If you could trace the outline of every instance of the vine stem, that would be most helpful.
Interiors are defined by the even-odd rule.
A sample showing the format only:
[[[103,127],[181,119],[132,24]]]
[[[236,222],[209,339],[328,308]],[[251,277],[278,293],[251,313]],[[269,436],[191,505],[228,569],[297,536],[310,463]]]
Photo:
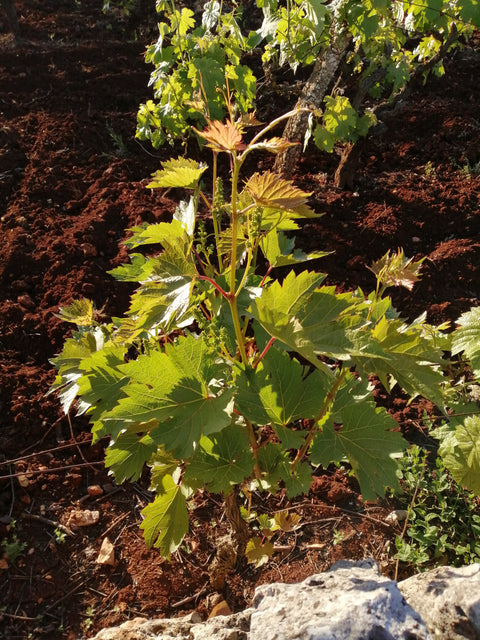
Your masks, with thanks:
[[[303,445],[298,451],[296,456],[292,464],[292,475],[298,463],[304,458],[310,447],[317,432],[317,423],[321,421],[325,416],[335,396],[347,373],[347,369],[343,369],[338,377],[336,378],[325,399],[319,414],[313,421],[306,439]]]
[[[249,420],[245,418],[245,422],[246,424],[249,437],[250,444],[255,461],[254,465],[254,469],[255,479],[261,479],[261,472],[258,460],[258,444],[256,439],[254,430],[253,425]]]
[[[229,293],[228,293],[210,277],[203,275],[198,275],[198,279],[201,280],[207,281],[213,285],[221,295],[229,301],[230,301],[231,297]]]
[[[238,189],[238,181],[240,169],[243,163],[243,159],[238,157],[234,151],[232,154],[233,166],[233,171],[231,185],[231,208],[232,230],[231,255],[230,268],[230,291],[228,297],[233,322],[235,331],[236,339],[242,362],[246,367],[248,364],[248,360],[245,348],[245,342],[240,323],[237,304],[237,299],[239,291],[236,291],[236,273],[237,251],[238,215],[237,207]]]
[[[234,296],[228,295],[228,299],[229,303],[234,326],[237,343],[243,365],[248,366],[248,359],[245,348],[245,343],[243,333],[241,328],[237,305],[237,299],[234,293]]]
[[[255,369],[264,357],[272,345],[276,338],[272,336],[263,350],[254,364],[253,367]]]
[[[213,178],[212,201],[212,217],[214,229],[215,241],[217,249],[218,256],[218,263],[220,271],[223,271],[223,262],[221,253],[219,252],[220,242],[220,221],[218,217],[218,211],[216,206],[215,206],[217,186],[218,160],[218,152],[214,151],[213,154]]]

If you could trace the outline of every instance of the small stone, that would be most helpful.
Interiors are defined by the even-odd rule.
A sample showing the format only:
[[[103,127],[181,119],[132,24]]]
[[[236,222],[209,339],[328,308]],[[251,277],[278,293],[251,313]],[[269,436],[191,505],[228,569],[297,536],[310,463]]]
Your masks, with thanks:
[[[232,611],[226,601],[223,600],[213,607],[208,617],[210,619],[214,617],[231,615]]]
[[[400,510],[395,510],[391,512],[386,516],[385,521],[386,523],[391,524],[396,524],[405,520],[407,516],[407,512],[406,510],[398,509]]]
[[[35,309],[35,304],[31,297],[27,294],[23,294],[17,297],[17,301],[20,306],[26,310],[31,310]]]
[[[87,487],[87,491],[90,496],[95,497],[103,495],[103,489],[99,486],[101,485],[91,485]]]
[[[66,522],[66,526],[74,529],[79,527],[90,526],[98,523],[100,515],[100,512],[97,510],[93,511],[89,510],[81,510],[75,509],[70,513],[68,518]]]
[[[25,488],[29,486],[29,481],[26,475],[24,474],[19,474],[17,477],[17,479],[19,483],[22,488]]]
[[[111,542],[107,536],[103,540],[101,548],[96,561],[97,564],[112,566],[116,565],[115,564],[115,551],[114,546]]]

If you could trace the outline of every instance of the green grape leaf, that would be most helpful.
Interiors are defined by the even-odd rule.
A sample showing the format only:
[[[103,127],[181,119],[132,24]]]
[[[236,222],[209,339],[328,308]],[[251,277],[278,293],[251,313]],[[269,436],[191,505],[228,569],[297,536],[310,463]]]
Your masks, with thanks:
[[[149,278],[132,296],[129,314],[137,318],[137,327],[150,329],[158,325],[167,331],[174,325],[179,326],[185,326],[191,323],[192,319],[189,313],[192,293],[196,276],[195,265],[183,255],[181,248],[170,247],[155,259],[153,269]]]
[[[114,439],[123,426],[122,420],[117,423],[110,422],[106,426],[102,420],[103,414],[115,407],[118,401],[123,395],[122,390],[128,380],[118,366],[124,365],[124,346],[116,346],[109,342],[103,349],[83,359],[80,366],[83,373],[77,382],[79,395],[84,403],[89,404],[88,415],[94,424],[92,430],[94,443],[102,437],[110,434]]]
[[[348,394],[340,394],[339,403],[334,405],[334,413],[323,427],[323,431],[316,435],[310,452],[310,460],[312,464],[326,467],[332,462],[340,462],[345,459],[350,463],[359,481],[362,494],[364,500],[374,500],[380,495],[384,495],[386,486],[394,490],[398,489],[397,465],[394,459],[405,448],[406,443],[400,435],[391,429],[399,427],[394,419],[382,408],[376,408],[373,402],[366,401],[358,402],[352,397],[348,400]]]
[[[234,393],[234,389],[227,389],[218,395],[204,394],[197,382],[192,380],[188,381],[184,380],[170,395],[170,399],[175,403],[172,419],[161,423],[155,433],[156,438],[163,443],[167,450],[172,451],[179,458],[186,459],[191,455],[203,434],[209,434],[220,431],[230,423],[230,413],[232,408]]]
[[[155,172],[152,176],[152,180],[147,186],[147,188],[165,188],[180,187],[184,188],[195,189],[202,175],[207,168],[206,164],[198,162],[192,159],[182,158],[180,157],[176,159],[171,159],[162,163],[162,169]]]
[[[480,305],[473,308],[469,311],[461,315],[457,322],[458,326],[452,335],[452,355],[457,355],[463,351],[470,360],[475,377],[480,377]]]
[[[422,318],[408,326],[400,320],[383,317],[372,330],[367,326],[355,334],[355,349],[351,350],[352,358],[359,371],[363,371],[365,375],[376,374],[389,392],[397,382],[411,397],[419,394],[433,401],[439,406],[443,406],[443,396],[441,388],[444,378],[439,367],[442,362],[442,354],[433,341],[424,336],[424,326]]]
[[[182,253],[185,257],[187,254],[187,249],[190,245],[190,241],[181,221],[174,218],[171,223],[161,223],[151,224],[141,227],[135,227],[129,230],[134,234],[123,243],[128,248],[134,248],[149,244],[160,244],[165,247],[169,246],[173,248],[177,248],[177,253]]]
[[[195,26],[194,12],[191,9],[183,8],[180,13],[177,9],[170,15],[170,19],[172,31],[177,31],[179,36],[185,36],[189,30],[194,28]]]
[[[297,464],[292,473],[292,460],[283,445],[273,444],[269,443],[259,449],[258,454],[258,459],[262,477],[254,481],[260,490],[266,490],[273,493],[277,490],[279,482],[283,482],[287,493],[287,497],[291,498],[304,493],[308,493],[312,480],[312,469],[309,463],[303,462]]]
[[[442,440],[439,449],[439,455],[457,483],[468,490],[473,491],[476,495],[480,495],[480,417],[477,415],[465,417],[464,423],[459,425]]]
[[[313,138],[316,145],[319,149],[328,153],[332,153],[334,149],[337,140],[333,133],[329,131],[323,126],[321,124],[317,124],[313,132]]]
[[[312,481],[312,467],[307,462],[302,462],[297,465],[292,473],[291,464],[285,464],[280,467],[279,472],[286,488],[286,493],[288,498],[293,498],[299,495],[306,494],[309,492]]]
[[[197,450],[185,470],[184,481],[188,486],[205,486],[210,491],[215,493],[226,492],[234,485],[239,485],[253,473],[254,460],[246,430],[238,424],[232,424],[218,433],[202,437]]]
[[[271,231],[260,240],[260,247],[265,257],[272,268],[277,267],[288,266],[311,260],[320,258],[330,254],[330,252],[324,252],[320,251],[307,254],[299,249],[295,250],[293,249],[295,242],[295,238],[289,238],[282,232]]]
[[[49,361],[58,369],[58,373],[48,393],[57,391],[60,402],[65,414],[68,413],[78,394],[78,380],[82,374],[81,363],[87,357],[104,347],[105,335],[100,327],[95,327],[97,328],[82,332],[74,332],[73,337],[66,340],[61,353]],[[83,412],[88,408],[88,404],[84,403],[79,409],[79,413]]]
[[[116,407],[104,416],[104,420],[123,420],[128,428],[140,430],[136,425],[156,419],[160,423],[152,434],[158,444],[163,444],[179,458],[190,456],[202,436],[217,432],[229,424],[234,390],[230,388],[225,389],[220,381],[228,374],[226,365],[211,358],[207,346],[202,339],[197,339],[192,335],[179,338],[176,343],[167,345],[164,352],[154,352],[121,366],[121,370],[131,379],[122,390],[127,397],[120,399]]]
[[[94,323],[94,319],[93,302],[86,298],[76,300],[68,306],[59,309],[59,313],[54,315],[59,318],[65,321],[74,323],[78,326],[92,326]]]
[[[159,492],[154,501],[143,509],[142,513],[145,517],[140,527],[144,532],[144,538],[147,545],[159,548],[162,555],[169,559],[171,554],[177,550],[188,531],[188,515],[185,497],[181,487],[176,484],[170,475],[165,475],[162,480],[161,487],[156,488]]]
[[[296,360],[290,358],[287,354],[271,347],[254,372],[242,371],[236,382],[238,390],[236,401],[236,407],[241,414],[256,424],[271,424],[285,427],[300,419],[313,419],[318,415],[323,404],[329,387],[329,380],[317,369],[306,377],[304,369]]]
[[[148,461],[157,448],[157,444],[148,433],[142,437],[135,433],[122,433],[116,439],[106,450],[105,459],[105,465],[110,468],[118,484],[128,480],[137,480],[141,475],[144,463]],[[147,431],[147,427],[144,425],[143,430]]]
[[[254,300],[251,308],[253,316],[268,333],[302,355],[317,367],[327,372],[327,367],[322,366],[316,355],[322,354],[341,359],[350,358],[349,351],[353,345],[350,338],[352,331],[364,321],[355,309],[359,302],[354,293],[336,294],[333,287],[324,287],[316,291],[314,286],[323,280],[323,275],[303,272],[297,276],[291,272],[281,285],[276,281],[263,291],[261,298]]]
[[[164,447],[159,445],[149,460],[149,466],[151,469],[150,490],[157,493],[163,491],[163,478],[167,475],[171,475],[176,481],[176,477],[181,470],[177,461],[172,454],[165,451]]]
[[[274,555],[274,546],[272,542],[268,540],[264,540],[258,536],[253,537],[247,543],[245,551],[245,555],[249,564],[254,564],[256,568],[260,567],[266,563]]]
[[[134,253],[129,255],[132,264],[124,264],[107,272],[115,278],[120,281],[139,282],[147,279],[149,276],[153,267],[153,261],[149,260],[141,254]]]

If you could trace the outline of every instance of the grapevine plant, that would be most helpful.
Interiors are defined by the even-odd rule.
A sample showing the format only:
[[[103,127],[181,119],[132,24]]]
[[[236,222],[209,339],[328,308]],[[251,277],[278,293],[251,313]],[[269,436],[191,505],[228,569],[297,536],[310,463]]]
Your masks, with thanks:
[[[413,77],[426,77],[431,71],[440,77],[444,72],[443,59],[447,53],[465,41],[480,24],[480,7],[477,0],[285,0],[251,0],[247,2],[231,3],[208,0],[199,16],[186,6],[177,6],[175,0],[157,0],[159,38],[146,51],[146,61],[154,66],[150,82],[154,92],[153,99],[140,106],[138,115],[137,137],[158,147],[166,141],[173,142],[191,132],[191,125],[204,126],[206,116],[212,120],[224,118],[228,111],[225,93],[228,84],[240,113],[244,114],[263,98],[281,90],[279,79],[286,77],[295,85],[295,74],[301,69],[320,64],[328,67],[327,58],[332,49],[340,51],[323,91],[303,94],[307,104],[313,103],[318,117],[308,130],[319,148],[331,153],[338,142],[354,142],[367,133],[377,120],[378,108],[402,92]]]
[[[118,482],[138,479],[146,463],[150,470],[154,501],[144,509],[142,526],[147,544],[156,546],[167,557],[179,547],[188,529],[188,504],[201,488],[222,495],[239,543],[245,544],[245,530],[236,505],[239,491],[248,496],[254,490],[276,493],[282,487],[289,498],[308,492],[316,467],[348,460],[366,501],[398,487],[397,459],[406,445],[393,418],[374,402],[369,376],[376,375],[389,392],[397,383],[410,397],[420,394],[443,408],[446,334],[421,318],[411,322],[402,321],[385,292],[388,287],[401,285],[410,289],[418,278],[420,263],[407,259],[402,251],[384,256],[371,267],[377,278],[377,289],[367,295],[360,289],[343,293],[324,283],[326,275],[307,268],[322,252],[306,254],[295,247],[294,233],[302,220],[317,217],[308,204],[309,194],[271,170],[243,177],[242,169],[248,156],[255,152],[282,153],[290,142],[268,134],[288,113],[252,135],[246,127],[256,122],[252,117],[234,118],[233,112],[226,121],[208,121],[205,129],[196,131],[213,153],[211,198],[201,184],[208,165],[188,158],[169,159],[153,176],[150,188],[190,190],[191,196],[179,204],[171,221],[134,227],[125,245],[133,251],[130,262],[110,271],[117,280],[138,283],[126,315],[107,324],[98,323],[92,302],[84,298],[61,310],[60,316],[78,326],[53,362],[59,371],[53,387],[58,392],[66,412],[76,399],[79,411],[90,416],[94,441],[109,436],[105,461]],[[229,183],[224,185],[217,172],[218,159],[226,156],[230,164]]]

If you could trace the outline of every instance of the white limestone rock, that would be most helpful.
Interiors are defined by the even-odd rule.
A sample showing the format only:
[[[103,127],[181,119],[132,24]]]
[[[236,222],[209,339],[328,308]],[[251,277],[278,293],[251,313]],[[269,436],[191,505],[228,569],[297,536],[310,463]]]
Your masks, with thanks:
[[[197,612],[186,616],[177,618],[148,620],[137,618],[129,621],[117,627],[102,630],[95,636],[93,640],[247,640],[252,609],[247,610],[227,616],[219,616],[203,622],[201,617]]]
[[[433,638],[444,640],[480,640],[480,563],[459,568],[441,567],[409,578],[397,584],[407,602],[419,613],[425,622]]]
[[[328,572],[312,576],[297,584],[280,584],[264,585],[256,589],[253,603],[254,611],[252,615],[249,640],[432,640],[428,630],[420,615],[406,603],[395,582],[380,575],[376,562],[370,560],[358,562],[341,561],[332,566]]]

